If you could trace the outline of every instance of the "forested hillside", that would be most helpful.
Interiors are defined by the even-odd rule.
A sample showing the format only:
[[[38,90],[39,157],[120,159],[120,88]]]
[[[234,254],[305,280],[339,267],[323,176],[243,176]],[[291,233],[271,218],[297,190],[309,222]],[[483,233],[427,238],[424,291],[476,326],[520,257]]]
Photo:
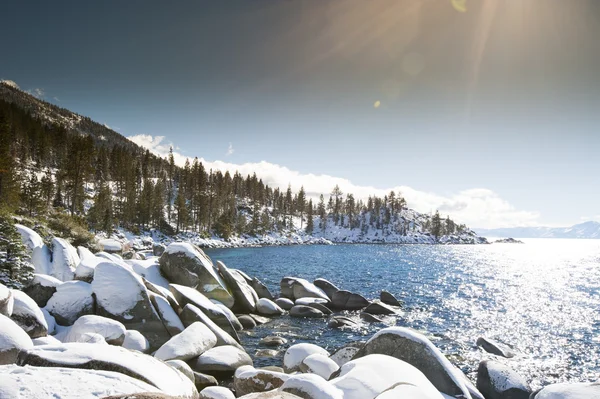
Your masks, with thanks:
[[[118,227],[137,232],[155,228],[168,235],[183,232],[193,232],[206,237],[214,235],[227,239],[233,236],[247,235],[251,236],[292,230],[325,236],[328,230],[342,231],[353,236],[429,234],[435,237],[465,232],[472,234],[466,227],[438,214],[431,216],[407,210],[405,200],[400,193],[391,192],[383,198],[372,196],[365,201],[355,198],[352,193],[344,193],[336,186],[329,195],[316,199],[308,198],[303,188],[297,192],[270,187],[261,180],[260,176],[207,170],[197,158],[181,167],[175,164],[172,154],[166,159],[158,157],[104,126],[66,110],[45,102],[6,84],[0,83],[0,208],[4,214],[13,213],[37,219],[57,214],[69,216],[92,231],[110,233]]]

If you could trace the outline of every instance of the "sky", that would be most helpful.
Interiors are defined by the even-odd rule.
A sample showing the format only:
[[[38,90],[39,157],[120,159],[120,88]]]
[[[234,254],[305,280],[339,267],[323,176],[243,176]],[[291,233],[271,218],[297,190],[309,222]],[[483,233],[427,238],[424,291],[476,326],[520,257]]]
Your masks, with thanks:
[[[181,159],[198,156],[210,167],[256,173],[271,185],[304,187],[313,195],[330,192],[335,184],[360,197],[400,190],[411,207],[426,213],[437,210],[473,227],[566,226],[586,220],[600,220],[598,172],[600,167],[600,2],[593,0],[534,0],[526,1],[464,0],[252,0],[155,2],[151,1],[59,1],[12,1],[2,6],[3,21],[0,25],[0,79],[9,79],[39,97],[93,119],[164,156],[171,145]]]

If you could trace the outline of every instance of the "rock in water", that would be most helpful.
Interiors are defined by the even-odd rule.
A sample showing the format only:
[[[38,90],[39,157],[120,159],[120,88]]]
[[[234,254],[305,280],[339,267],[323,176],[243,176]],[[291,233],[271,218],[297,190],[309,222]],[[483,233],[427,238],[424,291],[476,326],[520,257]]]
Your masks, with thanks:
[[[16,323],[32,338],[36,338],[46,336],[48,333],[48,326],[43,313],[33,299],[23,292],[16,290],[12,290],[12,295],[14,299],[14,304],[11,319]]]
[[[0,283],[0,315],[3,315],[9,317],[12,315],[14,304],[14,298],[10,289]]]
[[[329,301],[329,297],[325,293],[325,292],[308,281],[300,278],[296,278],[292,287],[293,291],[294,299],[310,297],[321,298]]]
[[[236,369],[245,365],[253,365],[252,359],[250,357],[247,353],[238,347],[225,345],[226,346],[217,346],[207,351],[200,355],[195,363],[192,367],[194,370],[211,375],[233,375]]]
[[[289,311],[294,306],[294,302],[291,300],[287,298],[277,298],[275,301],[276,304],[284,310],[288,310]]]
[[[250,313],[256,311],[256,303],[258,300],[258,296],[252,287],[247,282],[245,278],[240,273],[235,270],[229,269],[221,261],[217,261],[218,270],[227,285],[232,292],[234,298],[235,310],[244,313]]]
[[[345,328],[343,327],[355,328],[359,327],[359,323],[347,317],[343,316],[334,316],[329,318],[328,323],[328,327],[333,328]]]
[[[507,358],[511,358],[515,356],[515,354],[512,350],[497,342],[493,340],[482,337],[477,339],[476,344],[487,352],[495,355],[500,356]]]
[[[93,296],[92,286],[88,283],[83,281],[69,281],[58,286],[57,290],[49,300],[46,306],[46,310],[55,317],[58,323],[66,326],[71,325],[80,317],[84,315],[95,313],[95,302]]]
[[[439,391],[452,396],[462,395],[468,397],[483,399],[483,397],[467,379],[462,372],[452,365],[448,359],[423,335],[404,327],[390,327],[381,330],[368,340],[364,347],[355,355],[355,359],[372,354],[383,354],[392,356],[408,363],[420,370]]]
[[[319,278],[313,281],[315,286],[324,291],[327,296],[331,300],[335,292],[340,291],[340,289],[332,283],[327,280],[320,278]]]
[[[147,291],[141,278],[123,265],[105,261],[100,263],[96,267],[92,284],[92,289],[96,297],[97,305],[97,314],[120,321],[128,329],[136,330],[143,334],[149,341],[151,348],[156,349],[169,340],[171,337],[152,305]]]
[[[215,300],[211,300],[212,303],[219,307],[221,311],[223,311],[226,315],[229,321],[237,333],[237,331],[239,331],[243,330],[243,326],[242,325],[239,321],[236,315],[228,308],[223,304]]]
[[[27,227],[19,224],[15,224],[15,227],[21,235],[22,242],[31,252],[30,260],[35,269],[35,273],[44,274],[49,274],[51,270],[51,252],[38,233]]]
[[[251,317],[247,315],[242,315],[238,317],[239,322],[241,323],[244,329],[252,329],[256,327],[256,323],[254,319]]]
[[[365,308],[364,312],[367,313],[374,315],[391,315],[396,313],[396,311],[389,306],[383,303],[374,302],[370,304]]]
[[[38,274],[34,274],[34,278],[26,288],[22,290],[37,303],[36,304],[40,307],[44,307],[52,296],[56,291],[58,286],[63,282],[49,275]]]
[[[117,372],[93,370],[86,370],[58,367],[30,367],[9,366],[0,368],[0,397],[4,399],[26,399],[49,398],[71,399],[92,398],[102,398],[118,394],[136,394],[135,397],[141,399],[137,394],[141,392],[161,392],[156,387],[142,381]]]
[[[18,354],[21,351],[33,348],[33,344],[31,339],[23,329],[17,325],[14,321],[4,315],[0,314],[0,365],[12,364],[16,362]]]
[[[278,316],[283,314],[284,310],[281,308],[274,302],[266,298],[260,298],[257,304],[257,312],[262,315],[271,316]]]
[[[79,255],[74,247],[70,243],[63,239],[55,237],[52,241],[52,258],[51,271],[49,274],[62,281],[68,281],[73,280],[75,270],[80,261]]]
[[[321,311],[314,308],[310,306],[300,305],[295,305],[289,312],[290,317],[309,318],[321,318],[326,316]]]
[[[361,319],[369,323],[383,323],[383,320],[382,320],[371,314],[365,312],[361,312],[360,315],[359,315]]]
[[[552,384],[545,387],[540,390],[535,394],[531,396],[531,399],[595,399],[600,398],[600,383],[596,382],[597,383],[574,383],[570,384],[568,383]]]
[[[234,387],[237,395],[240,396],[257,392],[264,392],[279,388],[290,376],[284,373],[257,369],[251,366],[242,366],[235,371],[234,378]]]
[[[332,307],[336,309],[347,310],[359,310],[367,307],[371,303],[362,296],[358,294],[352,293],[348,291],[341,290],[334,293],[331,302]]]
[[[395,296],[387,291],[383,290],[382,290],[380,294],[380,299],[382,303],[392,306],[401,307],[402,305],[399,300],[397,300]]]
[[[169,360],[189,360],[202,354],[216,345],[217,339],[215,335],[207,326],[200,322],[194,322],[182,332],[173,337],[158,349],[154,356],[159,359],[164,361]]]
[[[82,342],[79,337],[84,334],[89,333],[95,333],[101,335],[108,344],[120,346],[124,343],[126,332],[125,326],[120,322],[105,317],[94,315],[86,315],[79,318],[73,325],[62,341],[65,342]]]
[[[215,269],[209,257],[200,249],[188,243],[177,242],[169,245],[159,259],[160,269],[163,274],[170,282],[189,287],[194,287],[208,298],[217,300],[224,304],[230,308],[234,305],[234,299],[223,280]]]
[[[186,398],[196,398],[197,390],[189,379],[163,362],[147,355],[120,347],[108,345],[103,345],[99,351],[97,345],[80,343],[68,343],[64,345],[36,347],[20,353],[18,359],[18,365],[23,365],[50,367],[69,367],[83,369],[114,371],[153,385],[165,393]]]
[[[259,344],[270,347],[277,347],[283,345],[287,343],[287,339],[277,336],[267,336],[259,341]]]
[[[300,365],[303,360],[308,356],[314,354],[321,354],[325,356],[329,356],[329,353],[324,349],[316,345],[308,343],[301,343],[293,345],[286,350],[283,361],[283,367],[286,373],[291,373],[296,371],[300,371]]]
[[[514,371],[503,364],[493,361],[482,361],[479,365],[477,376],[477,389],[484,395],[486,399],[528,399],[531,392],[525,380]]]
[[[257,294],[259,298],[265,298],[271,300],[275,299],[269,290],[261,281],[256,278],[253,278],[250,285],[254,289]]]
[[[296,279],[292,277],[284,277],[280,282],[280,287],[281,295],[286,298],[292,300],[294,300],[293,286]]]

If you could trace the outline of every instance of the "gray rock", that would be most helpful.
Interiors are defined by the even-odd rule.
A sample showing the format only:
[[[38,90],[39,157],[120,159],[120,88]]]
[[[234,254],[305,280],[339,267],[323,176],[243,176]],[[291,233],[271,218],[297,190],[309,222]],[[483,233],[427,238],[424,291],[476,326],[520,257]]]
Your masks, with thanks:
[[[226,346],[217,346],[207,351],[200,355],[192,366],[195,371],[215,376],[228,375],[232,375],[235,371],[238,368],[245,365],[253,365],[252,359],[250,357],[244,350],[234,346],[224,345]]]
[[[48,301],[56,291],[58,286],[63,283],[59,280],[49,275],[34,274],[34,277],[28,286],[23,289],[23,292],[33,299],[40,308],[45,307]]]
[[[179,317],[177,313],[170,305],[169,301],[162,296],[154,293],[150,291],[147,292],[149,296],[152,304],[169,335],[172,337],[182,332],[185,328]]]
[[[198,391],[200,391],[207,387],[213,386],[217,386],[218,385],[218,381],[213,376],[195,371],[193,371],[195,381],[195,385]]]
[[[230,345],[239,346],[239,338],[237,340],[221,328],[208,317],[197,307],[188,303],[183,309],[180,315],[183,324],[187,327],[197,321],[204,323],[215,335],[217,339],[217,346],[222,345]]]
[[[261,369],[256,369],[250,366],[243,366],[236,370],[233,383],[237,395],[240,396],[260,392],[266,392],[281,387],[285,381],[290,377],[282,372],[278,372]]]
[[[358,294],[349,292],[349,291],[340,290],[334,293],[332,297],[331,302],[332,307],[336,309],[347,310],[360,310],[365,308],[369,305],[369,301],[362,296]]]
[[[301,305],[295,305],[289,312],[290,317],[307,318],[321,318],[326,316],[321,311],[309,306]]]
[[[294,302],[291,300],[287,298],[277,298],[275,301],[275,303],[283,309],[288,311],[294,306]]]
[[[482,337],[477,339],[476,344],[484,350],[489,353],[499,356],[507,358],[511,358],[515,356],[515,353],[509,348],[504,345],[497,342],[493,340]]]
[[[239,321],[237,317],[231,310],[221,303],[215,300],[211,300],[214,304],[220,308],[226,315],[235,330],[235,331],[239,331],[243,330],[243,326]]]
[[[600,398],[600,383],[596,382],[594,383],[570,383],[552,384],[545,387],[538,391],[538,392],[531,395],[531,399],[596,399]]]
[[[12,315],[14,304],[14,299],[11,290],[2,284],[0,284],[0,315],[3,315],[9,317]]]
[[[330,355],[330,359],[332,360],[341,367],[346,363],[352,360],[358,351],[364,347],[365,342],[357,341],[355,342],[351,342],[337,349]]]
[[[378,302],[374,302],[370,304],[365,308],[364,312],[367,313],[375,315],[389,315],[396,314],[396,311],[390,307],[390,306],[383,303]]]
[[[45,308],[48,312],[54,316],[58,324],[67,326],[73,324],[79,317],[95,313],[96,309],[92,286],[88,282],[78,280],[65,282],[58,286],[56,292],[49,300]]]
[[[259,341],[260,346],[261,345],[262,345],[270,347],[277,347],[285,344],[288,342],[285,338],[278,336],[268,336],[263,338]]]
[[[271,358],[276,356],[280,353],[279,352],[278,350],[268,349],[260,349],[255,352],[255,357],[261,358],[259,357],[266,358]]]
[[[252,329],[256,327],[256,323],[253,318],[248,315],[242,315],[237,317],[239,321],[242,325],[244,329]]]
[[[314,285],[324,291],[330,300],[333,298],[333,294],[338,291],[340,291],[340,289],[332,283],[327,280],[321,278],[317,278],[319,279],[314,280]]]
[[[275,299],[269,290],[261,281],[256,278],[253,278],[251,283],[251,287],[254,289],[257,294],[259,298],[265,298],[271,300]]]
[[[355,321],[347,317],[341,316],[334,316],[329,318],[328,323],[328,327],[333,328],[345,328],[343,327],[355,328],[359,326],[359,324]]]
[[[209,257],[199,248],[188,243],[177,242],[169,245],[159,259],[161,273],[172,283],[195,288],[208,298],[217,300],[224,304],[230,308],[234,305],[234,299],[226,284],[218,273]]]
[[[280,286],[281,296],[282,296],[291,300],[294,300],[293,286],[294,284],[296,279],[293,277],[284,277],[280,282]]]
[[[7,316],[0,314],[0,365],[12,364],[16,362],[19,352],[32,348],[33,348],[33,343],[31,339],[23,329]]]
[[[152,247],[152,252],[154,256],[158,256],[159,257],[165,252],[166,248],[167,247],[163,244],[159,243],[155,243]]]
[[[274,302],[266,298],[260,298],[257,304],[257,311],[260,315],[271,316],[278,316],[282,315],[285,311]]]
[[[253,319],[257,325],[260,325],[268,323],[268,322],[272,320],[266,317],[255,314],[249,314],[249,316],[253,318]]]
[[[271,391],[251,393],[240,397],[237,399],[302,399],[302,397],[287,392],[283,392],[278,390],[271,390]]]
[[[493,361],[482,361],[479,365],[477,376],[477,381],[476,385],[478,390],[484,395],[486,399],[529,399],[531,391],[526,381],[517,373],[503,364]]]
[[[179,371],[185,375],[189,379],[194,383],[195,383],[195,379],[194,372],[188,364],[182,360],[176,359],[178,360],[169,360],[165,361],[165,363]]]
[[[324,314],[326,315],[330,315],[333,313],[331,309],[330,309],[325,305],[317,302],[313,302],[306,305],[314,308],[320,311]]]
[[[274,372],[285,373],[283,368],[278,366],[265,366],[258,369],[263,370],[272,371]]]
[[[181,360],[186,361],[195,358],[215,346],[217,342],[215,334],[204,324],[200,322],[194,322],[183,331],[169,340],[155,352],[154,357],[163,361],[172,360]]]
[[[396,299],[394,295],[389,292],[385,290],[382,290],[380,294],[380,298],[381,302],[388,305],[393,306],[401,307],[402,305],[400,301]]]
[[[223,262],[217,261],[218,270],[232,293],[235,300],[233,309],[239,312],[245,313],[246,312],[254,312],[256,309],[256,303],[258,299],[258,296],[252,287],[247,282],[245,278],[237,271],[232,269],[228,269]]]
[[[367,322],[372,323],[383,323],[383,320],[382,320],[375,316],[369,313],[363,312],[360,313],[360,318]]]
[[[36,338],[43,337],[48,335],[48,325],[42,311],[32,298],[23,292],[16,290],[12,290],[12,295],[14,299],[13,311],[12,312],[11,319],[18,325],[32,338]]]
[[[321,298],[329,301],[329,297],[325,293],[325,292],[308,281],[304,279],[298,278],[295,280],[292,288],[293,290],[294,299],[303,298],[311,298],[309,297],[317,298]]]

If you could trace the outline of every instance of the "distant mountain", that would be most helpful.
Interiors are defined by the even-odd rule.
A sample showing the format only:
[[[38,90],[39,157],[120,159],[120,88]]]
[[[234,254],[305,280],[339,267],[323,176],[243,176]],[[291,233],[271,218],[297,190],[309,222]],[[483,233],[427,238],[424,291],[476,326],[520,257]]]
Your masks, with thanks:
[[[489,229],[474,229],[475,232],[481,236],[490,237],[505,237],[528,238],[568,238],[591,239],[600,239],[600,222],[589,221],[583,223],[577,224],[570,227],[560,227],[556,228],[550,227],[519,227],[511,228]]]

